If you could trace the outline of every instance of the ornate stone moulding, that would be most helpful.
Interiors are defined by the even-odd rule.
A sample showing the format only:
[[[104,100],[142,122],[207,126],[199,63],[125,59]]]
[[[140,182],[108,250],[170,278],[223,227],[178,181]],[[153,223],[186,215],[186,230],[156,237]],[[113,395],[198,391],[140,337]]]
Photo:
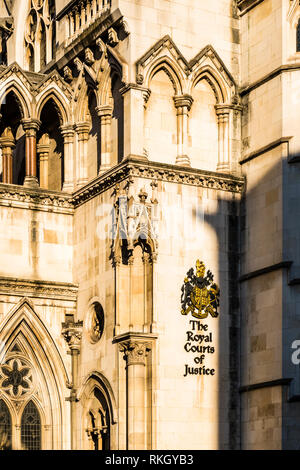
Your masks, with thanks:
[[[5,206],[9,207],[22,208],[34,210],[39,210],[47,212],[51,212],[67,214],[73,214],[74,210],[71,200],[71,196],[60,192],[51,191],[40,189],[37,190],[21,186],[16,185],[0,184],[0,206]]]
[[[62,300],[76,302],[77,298],[78,286],[74,284],[69,283],[49,282],[45,281],[21,279],[6,277],[0,277],[0,295],[11,295],[25,297],[46,298],[58,300]]]
[[[128,159],[95,179],[71,195],[61,192],[51,191],[40,189],[34,189],[16,185],[0,184],[0,206],[12,207],[19,208],[64,214],[73,215],[75,208],[98,195],[129,177],[133,177],[158,180],[167,182],[180,183],[209,189],[234,193],[242,193],[244,186],[244,178],[231,175],[166,164],[135,159]]]
[[[23,70],[17,62],[13,62],[10,66],[0,69],[0,79],[1,85],[0,89],[6,86],[4,82],[12,76],[17,77],[27,89],[34,98],[45,89],[45,88],[54,83],[66,96],[70,100],[72,96],[72,90],[68,83],[62,78],[56,70],[53,70],[49,73],[47,75],[42,73],[30,72]]]
[[[31,72],[23,70],[17,62],[13,62],[12,64],[7,67],[1,67],[0,72],[0,81],[3,82],[11,76],[14,75],[18,77],[25,86],[30,92],[34,93],[35,89],[39,87],[42,82],[46,80],[49,77],[40,73]]]
[[[144,160],[129,159],[94,180],[90,183],[73,194],[72,201],[75,207],[77,207],[129,177],[134,177],[158,180],[168,182],[180,183],[210,189],[235,193],[242,193],[245,183],[244,178],[223,174],[172,165],[153,162],[148,162]]]
[[[237,6],[240,11],[241,15],[245,14],[246,13],[254,7],[260,3],[261,3],[265,0],[237,0]]]

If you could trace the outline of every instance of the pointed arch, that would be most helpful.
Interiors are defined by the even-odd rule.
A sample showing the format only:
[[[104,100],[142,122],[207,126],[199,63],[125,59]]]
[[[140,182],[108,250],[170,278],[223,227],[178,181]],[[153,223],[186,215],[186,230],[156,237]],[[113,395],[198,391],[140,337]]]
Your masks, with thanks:
[[[115,447],[112,443],[116,440],[116,427],[114,425],[117,421],[116,403],[112,389],[107,379],[99,372],[94,371],[85,380],[79,393],[80,401],[82,405],[82,441],[85,447],[93,448],[95,450],[101,449],[104,444],[103,450],[108,450]],[[98,447],[99,443],[102,446]]]
[[[116,67],[111,68],[109,64],[104,72],[98,87],[99,92],[97,93],[98,97],[98,105],[113,105],[113,100],[111,90],[111,86],[113,77],[116,76],[120,78],[121,81],[121,76]]]
[[[36,101],[36,113],[37,119],[40,119],[41,113],[43,108],[48,101],[52,99],[56,106],[60,120],[60,125],[66,125],[70,122],[70,118],[69,111],[70,103],[68,99],[65,94],[61,91],[59,87],[52,82],[48,88],[37,96]]]
[[[12,442],[12,425],[13,421],[9,404],[0,396],[0,450],[7,450],[11,448]]]
[[[145,77],[145,86],[150,89],[151,80],[158,71],[163,70],[168,76],[171,82],[174,89],[174,95],[181,95],[183,92],[183,87],[184,89],[183,83],[185,79],[184,75],[182,71],[175,60],[165,55],[165,56],[160,57],[153,61],[149,68],[146,72]]]
[[[37,36],[37,41],[39,53],[39,58],[40,62],[39,66],[39,70],[41,70],[46,66],[47,62],[47,42],[46,29],[45,24],[43,19],[41,17],[39,24],[39,28]]]
[[[6,96],[11,92],[13,92],[17,98],[17,99],[20,104],[20,108],[23,118],[29,118],[32,114],[32,98],[30,93],[21,80],[15,75],[11,75],[1,83],[0,88],[0,107],[4,101]]]
[[[166,35],[160,40],[142,57],[136,63],[136,79],[137,83],[146,87],[150,88],[151,79],[157,71],[163,68],[170,78],[173,84],[176,95],[187,94],[192,94],[193,88],[199,80],[201,75],[207,78],[216,91],[216,95],[221,102],[229,104],[232,97],[237,94],[237,87],[233,77],[217,53],[211,45],[208,45],[199,52],[193,59],[188,62],[179,50],[170,36]]]
[[[89,119],[89,94],[91,91],[94,92],[95,96],[96,96],[96,100],[98,100],[98,94],[96,90],[91,90],[88,86],[83,77],[80,83],[80,91],[78,95],[76,105],[74,106],[75,110],[74,115],[74,121],[77,122],[87,122]]]
[[[164,66],[166,73],[170,75],[176,95],[186,93],[185,89],[186,83],[188,63],[176,46],[170,35],[166,35],[150,48],[147,53],[138,60],[136,64],[136,79],[139,84],[149,88],[149,84],[154,74]]]
[[[102,373],[97,371],[93,371],[87,376],[82,385],[79,391],[78,396],[79,400],[83,403],[89,399],[95,388],[98,388],[103,394],[107,402],[109,408],[111,420],[112,425],[118,423],[117,412],[117,407],[115,397],[111,386],[108,380]]]
[[[128,73],[128,66],[122,58],[115,55],[116,51],[112,51],[109,47],[109,54],[106,50],[101,70],[98,75],[99,82],[98,87],[97,100],[98,106],[105,105],[113,105],[113,99],[111,91],[111,85],[114,78],[117,77],[120,82],[123,86],[125,78]],[[124,71],[126,68],[126,73],[124,78]]]
[[[230,104],[234,95],[236,95],[238,91],[235,81],[233,77],[220,57],[212,46],[209,45],[202,49],[196,57],[189,62],[189,67],[191,74],[190,76],[188,93],[192,94],[194,88],[202,78],[206,79],[214,91],[218,104]]]
[[[0,340],[5,346],[5,351],[2,351],[2,359],[10,365],[13,360],[20,364],[24,362],[30,369],[32,387],[25,390],[24,398],[25,402],[29,399],[34,399],[37,407],[42,411],[43,423],[51,430],[43,440],[43,446],[49,448],[53,447],[59,449],[63,447],[63,427],[67,420],[67,416],[65,404],[65,388],[69,378],[60,353],[51,334],[35,310],[34,306],[28,299],[24,298],[17,304],[5,318],[0,326]],[[12,401],[16,400],[13,396],[9,396]]]
[[[209,65],[200,68],[194,75],[191,86],[191,94],[193,94],[193,90],[200,81],[204,79],[208,82],[212,89],[214,93],[216,100],[216,104],[228,103],[230,96],[230,91],[226,85],[221,75]]]
[[[17,333],[22,332],[29,332],[31,337],[34,342],[31,346],[35,346],[35,341],[38,340],[40,350],[42,341],[45,355],[53,364],[56,364],[55,368],[58,378],[62,377],[62,382],[64,383],[69,380],[68,374],[63,361],[62,356],[57,347],[49,331],[35,310],[34,306],[30,300],[24,297],[10,312],[4,319],[0,327],[0,336],[1,340],[6,346],[5,350],[8,350],[10,345],[17,336]],[[27,329],[20,328],[24,325]],[[27,340],[28,340],[28,337],[24,336]]]

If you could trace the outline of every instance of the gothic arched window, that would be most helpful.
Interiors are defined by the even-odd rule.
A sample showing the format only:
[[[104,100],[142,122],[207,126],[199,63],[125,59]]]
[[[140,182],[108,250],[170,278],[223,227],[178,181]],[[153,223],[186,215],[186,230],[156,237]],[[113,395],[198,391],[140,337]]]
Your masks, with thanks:
[[[90,408],[88,412],[88,426],[86,430],[90,443],[90,450],[110,450],[110,416],[108,406],[105,398],[102,392],[96,387],[92,394],[92,399],[90,403]]]
[[[9,410],[7,406],[3,400],[0,400],[0,450],[7,450],[11,448],[12,431],[12,427],[11,416]]]
[[[21,422],[21,439],[22,445],[25,450],[41,450],[41,422],[40,415],[35,404],[31,400],[26,406],[23,412]]]
[[[299,19],[296,31],[296,51],[299,52],[300,52],[300,21]]]
[[[56,39],[55,10],[55,4],[54,0],[29,0],[29,12],[26,23],[25,32],[26,65],[29,69],[29,70],[37,72],[43,69],[55,56]]]

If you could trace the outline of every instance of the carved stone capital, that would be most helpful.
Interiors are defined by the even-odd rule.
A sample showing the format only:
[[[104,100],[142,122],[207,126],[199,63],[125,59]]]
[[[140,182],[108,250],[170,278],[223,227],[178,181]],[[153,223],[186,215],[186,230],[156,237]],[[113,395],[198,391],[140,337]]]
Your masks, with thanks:
[[[60,130],[62,135],[65,141],[66,140],[70,138],[73,138],[75,132],[74,127],[73,125],[69,124],[70,125],[65,125],[60,127]]]
[[[149,89],[142,86],[138,84],[134,83],[129,83],[120,89],[120,92],[122,95],[133,89],[139,91],[143,94],[146,92],[149,93],[151,93]]]
[[[82,332],[83,322],[81,321],[76,323],[70,322],[66,323],[62,323],[62,334],[70,349],[71,353],[79,353],[80,349],[82,334]]]
[[[49,154],[50,148],[50,144],[38,144],[37,147],[37,152],[40,156],[44,156]]]
[[[140,92],[141,92],[143,99],[145,108],[149,100],[151,94],[151,90],[142,86],[138,83],[129,83],[119,90],[122,95],[123,95],[130,91],[131,90],[136,90]]]
[[[130,340],[124,341],[126,342],[119,343],[119,347],[120,351],[124,353],[124,359],[126,362],[128,367],[132,365],[145,365],[146,361],[146,357],[151,349],[151,344],[146,342]]]
[[[103,105],[101,106],[97,106],[95,109],[99,117],[107,116],[111,117],[113,112],[113,107],[110,105]]]
[[[75,127],[75,131],[77,132],[79,141],[84,140],[88,140],[88,135],[90,131],[91,126],[90,124],[86,122],[81,122],[83,123],[78,123]]]
[[[21,121],[24,131],[25,129],[26,135],[31,135],[35,136],[41,125],[41,121],[37,119],[25,118]]]
[[[176,108],[187,108],[188,111],[190,111],[192,105],[194,100],[193,100],[192,96],[185,94],[186,95],[174,96],[174,103]]]
[[[216,105],[215,108],[219,123],[220,122],[224,122],[224,123],[228,122],[229,118],[230,110],[231,109],[230,106],[226,105]]]

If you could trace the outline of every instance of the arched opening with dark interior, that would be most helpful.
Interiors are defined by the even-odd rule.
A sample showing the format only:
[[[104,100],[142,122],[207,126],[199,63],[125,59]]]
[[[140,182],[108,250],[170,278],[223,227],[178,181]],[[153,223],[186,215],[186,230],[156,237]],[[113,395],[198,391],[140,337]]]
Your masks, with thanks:
[[[88,165],[88,178],[90,179],[96,177],[98,173],[100,167],[101,159],[101,131],[100,120],[96,110],[97,104],[95,93],[92,91],[90,91],[88,97],[88,107],[90,116],[91,124],[91,129],[89,134],[88,149],[88,158],[89,156]]]
[[[40,58],[40,70],[41,70],[46,66],[47,60],[47,44],[46,31],[45,26],[43,21],[41,21],[40,26],[39,40]]]
[[[33,72],[35,71],[35,38],[37,26],[37,17],[36,10],[32,9],[27,19],[26,24],[25,35],[26,57],[28,69]]]
[[[40,118],[41,122],[41,126],[38,135],[38,143],[37,147],[38,159],[38,171],[40,187],[46,189],[61,191],[64,179],[64,142],[60,131],[61,121],[57,106],[52,98],[50,98],[43,107]]]
[[[300,19],[299,19],[296,30],[296,51],[299,52],[300,52]]]
[[[112,127],[112,161],[113,165],[120,163],[123,158],[124,148],[124,109],[123,98],[120,92],[122,86],[122,82],[118,74],[113,73],[112,78],[112,82],[111,91],[113,102]]]
[[[55,0],[49,0],[49,15],[51,23],[51,48],[52,52],[51,57],[53,59],[55,59],[56,55],[56,22],[55,17],[56,15]]]
[[[22,185],[25,177],[25,134],[21,122],[23,115],[21,102],[17,96],[12,90],[5,97],[0,110],[2,117],[0,125],[0,136],[3,137],[5,136],[10,138],[14,145],[12,152],[12,183],[15,184]],[[1,157],[1,180],[3,183],[3,170],[2,166],[3,160]],[[2,155],[4,151],[2,147]]]
[[[90,408],[88,412],[88,428],[86,429],[90,442],[91,450],[110,450],[110,417],[108,405],[104,396],[102,392],[96,387],[95,387],[92,393],[91,399]]]
[[[11,448],[12,436],[12,422],[10,413],[8,408],[6,404],[3,400],[0,400],[0,450],[10,450]]]

